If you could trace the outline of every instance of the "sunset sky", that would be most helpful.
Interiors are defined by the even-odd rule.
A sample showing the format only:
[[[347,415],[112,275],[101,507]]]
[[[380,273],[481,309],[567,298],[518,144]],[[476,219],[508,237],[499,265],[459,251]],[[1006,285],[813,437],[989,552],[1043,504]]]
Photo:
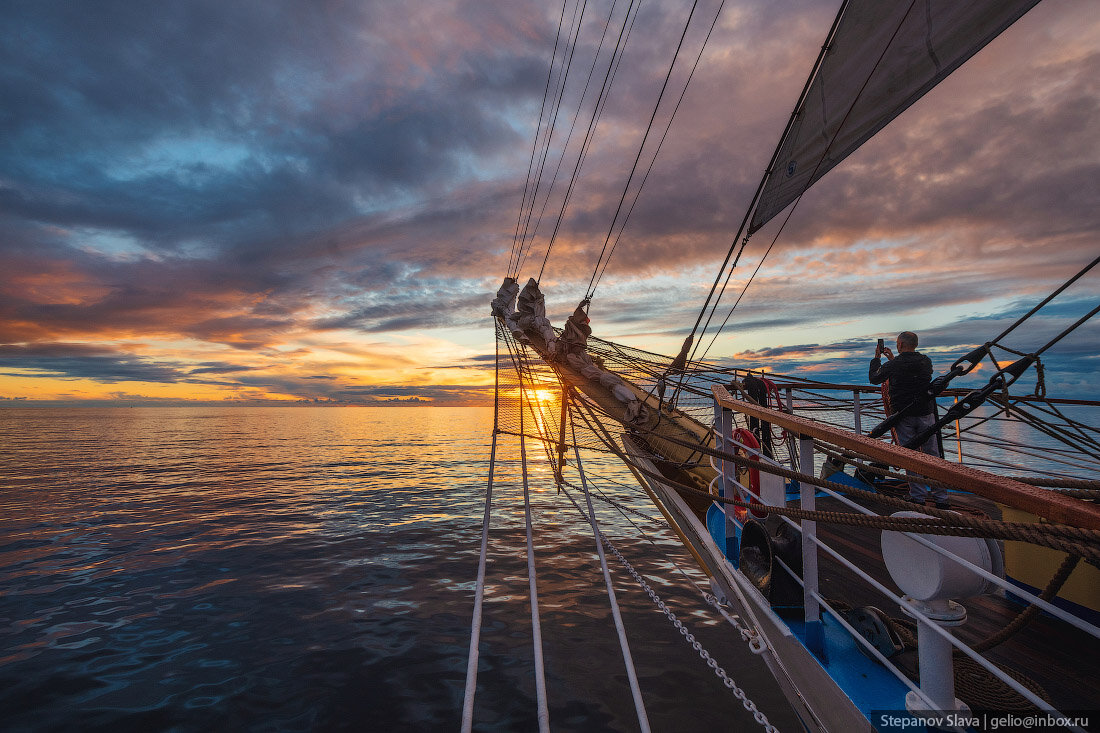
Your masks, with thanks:
[[[491,393],[494,337],[488,306],[507,269],[561,6],[539,1],[307,2],[276,1],[14,2],[0,6],[0,398],[7,400],[151,402],[263,400],[365,402],[416,399],[446,404],[483,400]],[[876,338],[914,329],[941,372],[961,350],[988,340],[1100,253],[1100,17],[1095,0],[1046,0],[825,178],[804,197],[708,358],[811,376],[863,381]],[[728,1],[590,309],[595,335],[671,355],[690,329],[836,12],[836,0]],[[552,319],[559,326],[584,293],[692,3],[645,1],[541,280]],[[1100,327],[1095,320],[1044,354],[1049,395],[1100,398]],[[1007,344],[1033,351],[1100,301],[1100,272],[1094,270]],[[613,2],[590,0],[558,124],[567,130]],[[700,0],[669,93],[674,101],[720,3]],[[730,284],[730,305],[776,233],[780,217],[753,237]],[[537,276],[554,221],[548,212],[520,276]],[[558,185],[564,188],[581,136],[575,132]],[[980,371],[959,386],[983,383]],[[578,127],[592,114],[587,98]]]

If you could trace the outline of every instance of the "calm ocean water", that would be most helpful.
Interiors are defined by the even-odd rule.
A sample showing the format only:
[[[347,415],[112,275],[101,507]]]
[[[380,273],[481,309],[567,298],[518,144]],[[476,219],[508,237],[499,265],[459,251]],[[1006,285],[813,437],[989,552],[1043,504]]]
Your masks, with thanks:
[[[492,424],[489,408],[198,407],[170,408],[0,409],[0,724],[4,730],[456,730],[460,722]],[[557,731],[635,730],[637,725],[590,531],[564,496],[556,494],[546,463],[532,450],[532,483],[540,600],[552,726]],[[521,492],[512,441],[503,450],[496,483],[475,725],[478,730],[537,730]],[[746,712],[613,558],[609,559],[653,729],[668,731],[755,729]],[[799,727],[762,665],[716,615],[704,609],[694,585],[673,567],[690,568],[690,559],[658,526],[603,504],[597,512],[606,533],[772,721],[783,731]],[[591,469],[611,482],[630,478],[594,457]],[[633,489],[625,502],[653,515]]]

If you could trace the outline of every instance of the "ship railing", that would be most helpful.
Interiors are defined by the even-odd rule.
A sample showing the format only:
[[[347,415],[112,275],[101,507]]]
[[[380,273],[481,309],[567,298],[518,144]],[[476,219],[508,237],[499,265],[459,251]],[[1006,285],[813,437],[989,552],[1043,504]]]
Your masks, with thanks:
[[[1008,472],[1049,478],[1068,479],[1094,475],[1100,470],[1100,461],[1096,458],[1100,434],[1095,417],[1100,411],[1100,401],[1095,400],[998,393],[980,410],[944,427],[941,432],[944,454],[949,460],[997,472]],[[869,430],[886,417],[881,398],[881,387],[862,384],[831,383],[767,373],[778,390],[783,409],[814,417],[818,421],[857,432]],[[759,377],[762,372],[742,369],[710,369],[694,373],[686,380],[677,402],[678,409],[705,423],[709,421],[712,398],[710,391],[713,384],[739,380],[749,373]],[[941,411],[971,392],[968,388],[947,388],[937,400]],[[635,378],[648,390],[652,390],[653,375],[636,373]],[[787,458],[787,446],[776,442],[775,453]],[[1087,426],[1075,418],[1088,410]]]
[[[849,634],[932,711],[954,711],[954,682],[944,685],[944,680],[952,680],[950,647],[958,649],[1036,707],[1060,718],[1067,717],[948,631],[934,619],[912,606],[902,596],[884,585],[819,537],[815,520],[795,521],[781,515],[779,519],[802,535],[802,577],[779,558],[773,558],[803,588],[805,643],[815,653],[824,654],[824,637],[820,611],[825,608]],[[734,439],[735,414],[742,419],[752,417],[776,424],[795,436],[798,444],[798,463],[791,467],[811,475],[814,471],[814,439],[821,439],[838,446],[868,454],[870,458],[929,476],[955,487],[972,486],[979,478],[983,489],[1008,504],[1023,503],[1024,507],[1044,515],[1044,508],[1031,487],[869,438],[827,425],[815,425],[812,421],[733,398],[722,386],[714,386],[714,423],[717,451],[726,455],[738,449],[761,464],[784,468],[780,462],[759,454],[761,450]],[[920,687],[861,635],[819,591],[818,552],[823,552],[859,579],[902,608],[919,623],[919,637],[918,654],[922,683]],[[1039,606],[1043,610],[1096,639],[1100,639],[1100,628],[945,549],[922,534],[903,532],[910,539],[982,577],[985,581]],[[766,497],[737,480],[737,465],[730,461],[711,459],[724,495],[752,496],[766,506]],[[880,515],[830,488],[814,486],[804,481],[800,483],[799,507],[813,512],[818,490],[862,515]],[[1083,525],[1095,527],[1100,515],[1092,509],[1069,506],[1069,499],[1054,495],[1047,498],[1060,518],[1067,512]],[[725,511],[728,537],[733,525],[743,526],[734,513]]]
[[[1052,439],[1018,417],[1017,410],[1004,413],[1003,395],[996,395],[987,408],[945,427],[942,436],[945,458],[963,464],[965,446],[968,465],[1002,471],[1043,474],[1051,477],[1068,478],[1094,473],[1100,468],[1100,462],[1056,439]],[[873,386],[799,381],[783,381],[777,378],[774,384],[782,395],[786,412],[813,415],[816,420],[859,433],[875,425],[887,416],[879,395],[882,388]],[[1049,427],[1062,428],[1070,437],[1083,426],[1067,419],[1062,410],[1100,409],[1100,401],[1082,399],[1011,395],[1011,404],[1037,410],[1036,414],[1050,421]],[[948,388],[939,396],[939,408],[945,409],[944,401],[957,401],[968,394],[970,390]],[[981,428],[999,425],[1011,426],[994,433]],[[1093,444],[1100,433],[1094,428],[1086,428]]]

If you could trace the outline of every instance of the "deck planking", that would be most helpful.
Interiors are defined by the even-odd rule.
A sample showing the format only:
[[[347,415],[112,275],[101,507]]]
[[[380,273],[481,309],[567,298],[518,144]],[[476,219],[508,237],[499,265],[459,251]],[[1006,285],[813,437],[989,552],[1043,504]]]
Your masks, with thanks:
[[[1041,613],[1014,636],[983,654],[987,659],[1028,677],[1046,690],[1053,704],[1062,711],[1096,710],[1100,705],[1100,642],[1063,621],[1045,613]],[[880,552],[880,529],[818,524],[818,535],[829,545],[892,591],[900,593],[884,564]],[[819,555],[819,583],[823,596],[854,606],[873,605],[894,618],[905,618],[899,607],[822,551]],[[969,646],[988,638],[1008,625],[1027,606],[1009,599],[1003,592],[960,600],[967,611],[967,621],[952,632]],[[1002,513],[993,502],[973,495],[952,494],[952,502],[958,509],[999,519]],[[819,510],[846,510],[838,500],[820,497],[816,502]]]

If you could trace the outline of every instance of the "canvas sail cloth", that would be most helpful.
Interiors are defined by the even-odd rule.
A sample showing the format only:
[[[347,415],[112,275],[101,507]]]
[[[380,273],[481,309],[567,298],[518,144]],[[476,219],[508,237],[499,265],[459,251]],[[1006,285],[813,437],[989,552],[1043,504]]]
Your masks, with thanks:
[[[1039,0],[852,0],[846,4],[824,56],[796,112],[796,118],[781,144],[753,215],[749,231],[754,233],[830,170],[1033,7]]]

